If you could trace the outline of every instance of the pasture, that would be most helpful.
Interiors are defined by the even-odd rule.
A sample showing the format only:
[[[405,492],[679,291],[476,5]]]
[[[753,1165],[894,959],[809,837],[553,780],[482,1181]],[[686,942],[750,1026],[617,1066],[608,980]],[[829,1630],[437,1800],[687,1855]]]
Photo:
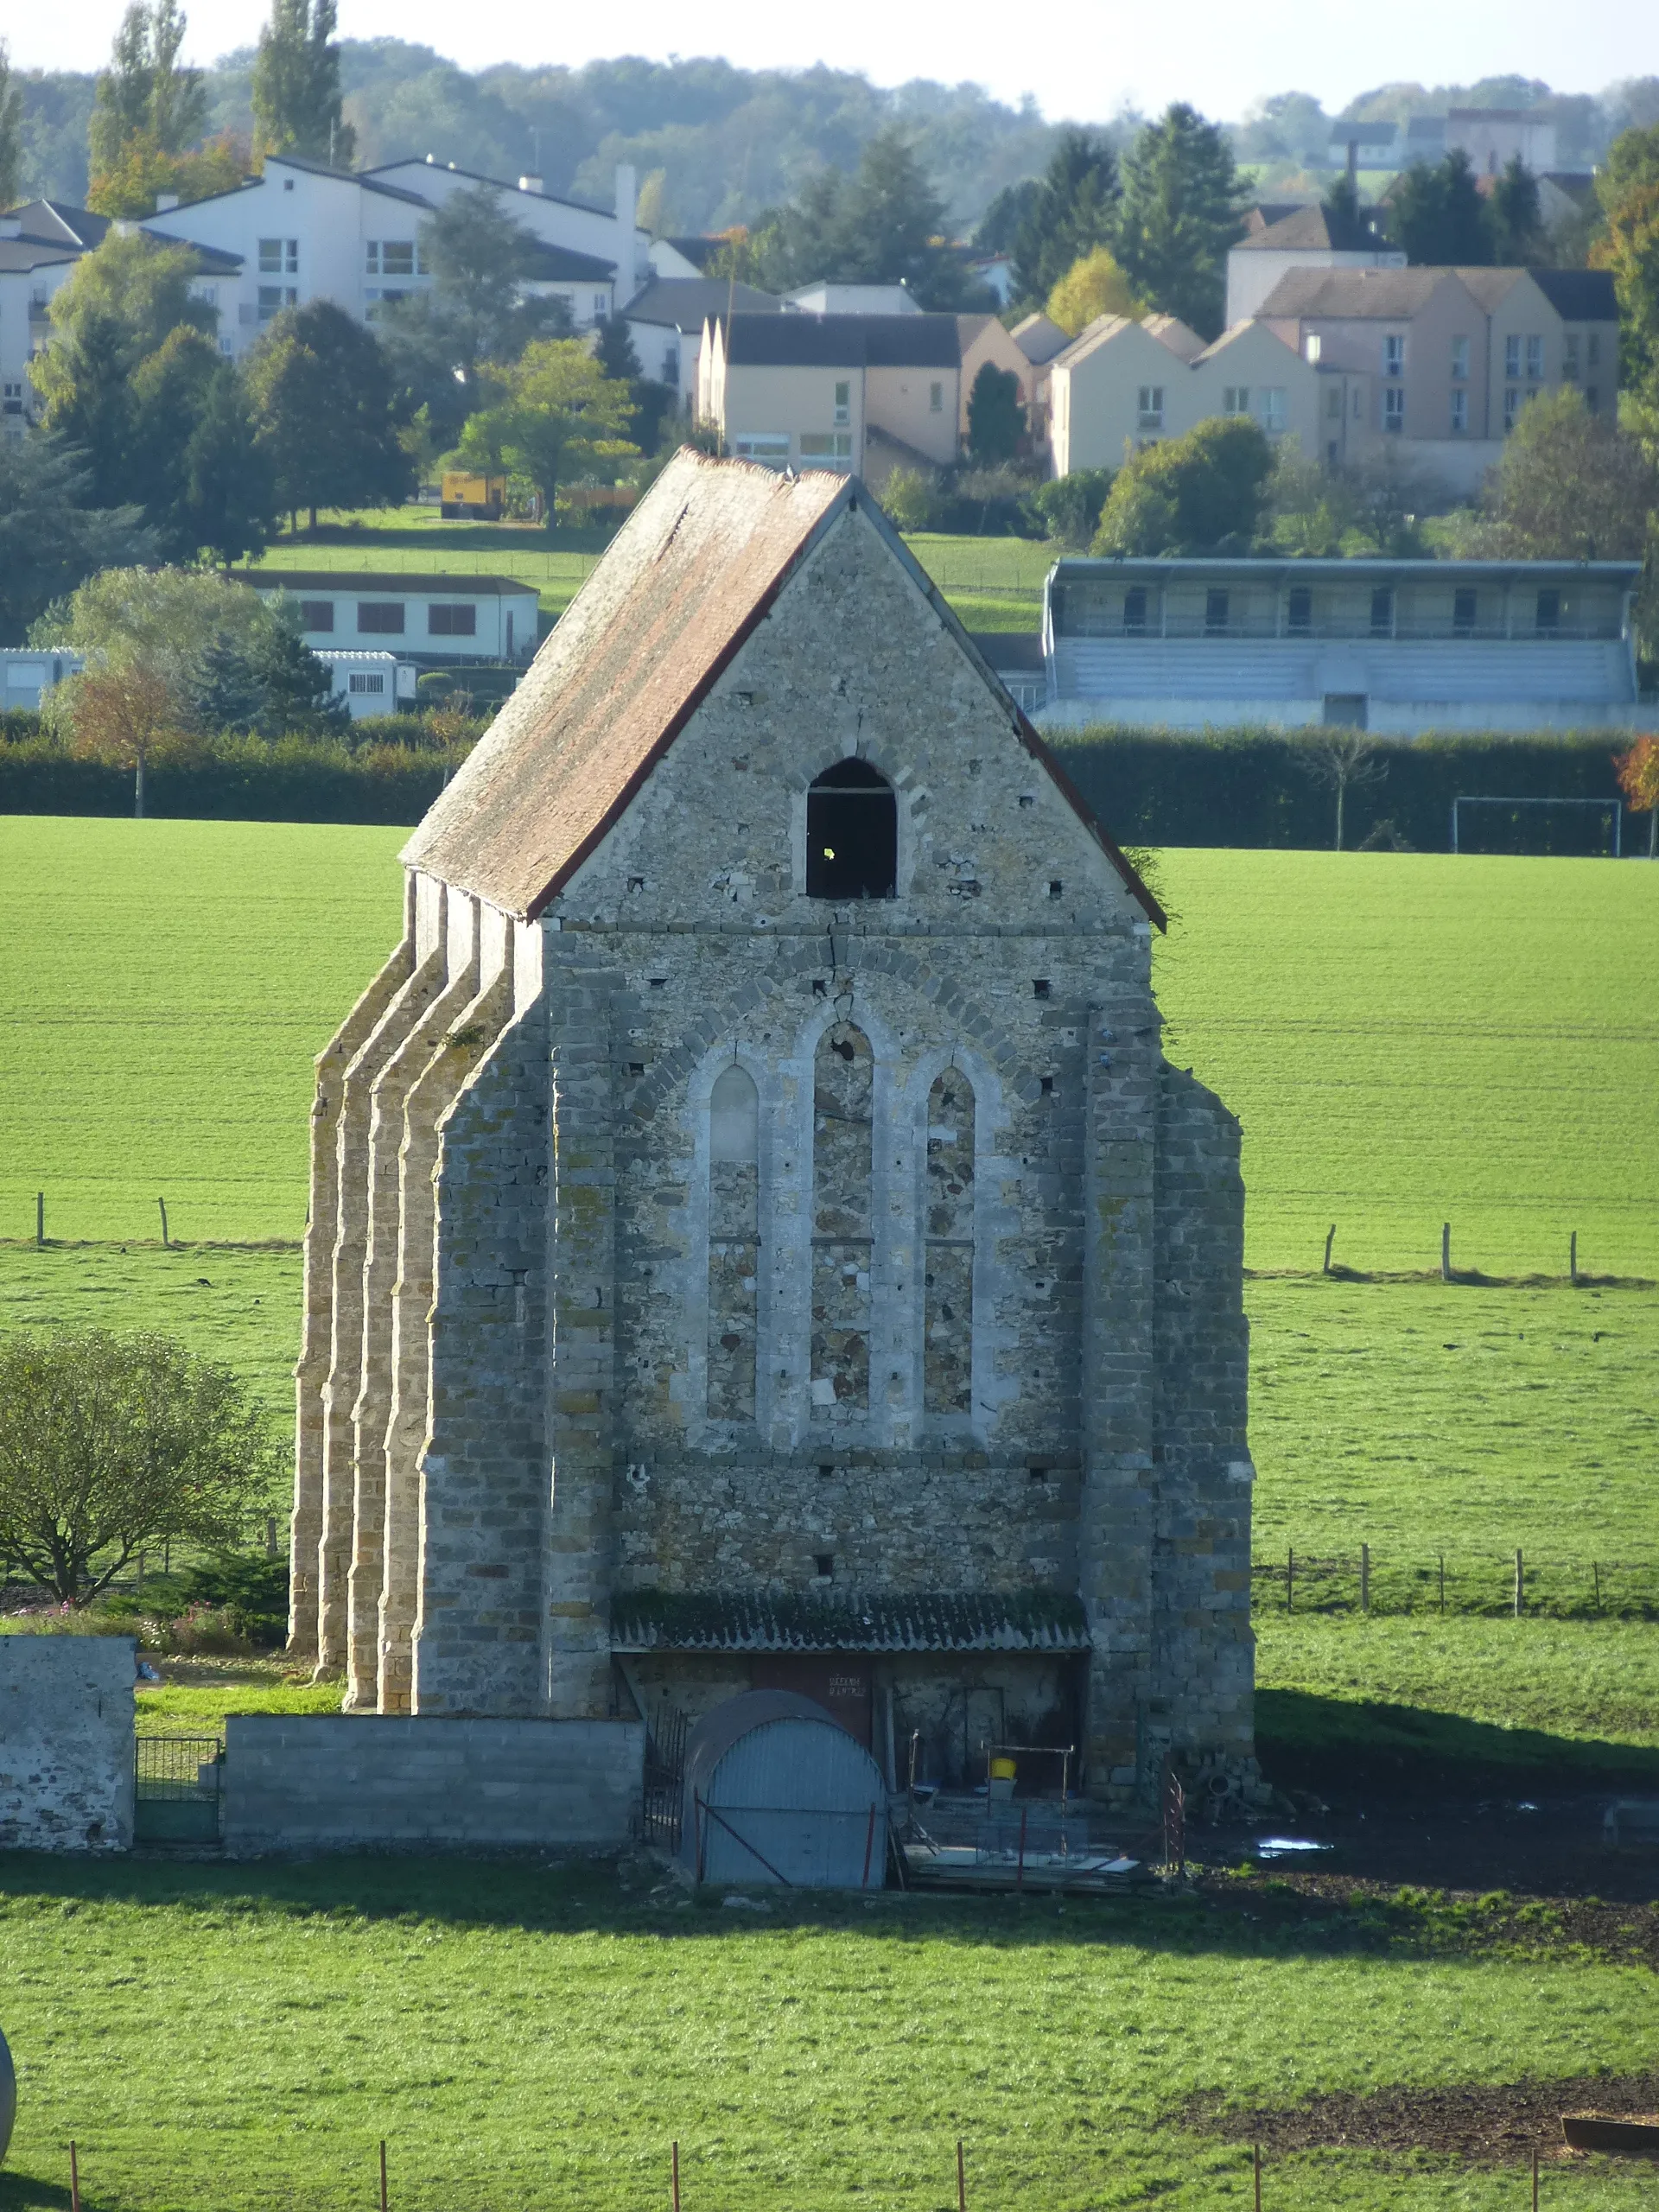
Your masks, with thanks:
[[[1250,2113],[1324,2093],[1640,2073],[1651,2066],[1650,1910],[1628,1910],[1629,1931],[1586,1948],[1559,1915],[1439,1903],[1417,1892],[1313,1906],[1281,1884],[1178,1902],[782,1898],[764,1914],[648,1893],[652,1873],[426,1861],[331,1860],[295,1866],[0,1859],[0,1941],[7,1962],[7,2029],[20,2063],[21,2121],[0,2193],[3,2212],[66,2203],[68,2139],[75,2139],[87,2212],[343,2212],[376,2202],[378,2140],[388,2139],[391,2204],[403,2212],[638,2212],[669,2204],[669,2144],[680,2141],[685,2211],[943,2212],[955,2202],[954,2144],[964,2138],[970,2205],[1048,2212],[1160,2202],[1180,2212],[1249,2206]],[[1486,2163],[1330,2147],[1274,2158],[1263,2196],[1272,2212],[1501,2212],[1526,2202],[1527,2174],[1512,2143]],[[1634,2212],[1651,2196],[1648,2177],[1549,2158],[1543,2177],[1549,2212]],[[1200,2102],[1227,2106],[1236,2140],[1202,2125]]]
[[[1659,931],[1659,871],[1639,863],[1169,850],[1158,861],[1175,924],[1156,955],[1169,1054],[1217,1087],[1244,1122],[1258,1549],[1377,1548],[1380,1559],[1471,1554],[1614,1560],[1650,1548],[1650,1476],[1659,1431],[1649,1382],[1659,1351],[1659,1197],[1650,1173],[1652,1099],[1659,1090],[1659,1021],[1641,966]],[[15,817],[0,820],[0,1011],[10,1047],[0,1084],[0,1322],[161,1325],[234,1362],[286,1419],[296,1332],[311,1059],[395,939],[399,915],[396,830]],[[1497,1281],[1438,1281],[1440,1223],[1452,1219],[1454,1262]],[[1566,1285],[1567,1236],[1576,1228],[1588,1285]],[[1340,1274],[1319,1274],[1325,1230],[1334,1218]],[[35,1192],[45,1190],[48,1248],[33,1249]],[[160,1250],[158,1196],[182,1249]]]

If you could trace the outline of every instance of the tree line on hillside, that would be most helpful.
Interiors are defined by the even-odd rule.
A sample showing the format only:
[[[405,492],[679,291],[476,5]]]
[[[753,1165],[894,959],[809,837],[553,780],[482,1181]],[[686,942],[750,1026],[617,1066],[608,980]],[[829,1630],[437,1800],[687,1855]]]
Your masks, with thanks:
[[[613,163],[632,161],[644,181],[649,219],[664,231],[714,231],[751,221],[761,208],[790,200],[823,168],[852,171],[867,141],[890,124],[900,126],[944,200],[957,232],[970,231],[999,188],[1042,169],[1058,132],[1032,105],[995,101],[973,84],[917,81],[887,92],[853,71],[745,70],[715,57],[652,63],[633,56],[570,68],[503,65],[467,73],[423,45],[391,38],[338,42],[346,123],[366,165],[429,150],[462,168],[506,178],[539,172],[551,191],[608,201]],[[1331,176],[1331,127],[1340,119],[1406,121],[1455,106],[1517,107],[1556,126],[1563,168],[1597,167],[1621,131],[1659,122],[1659,77],[1631,78],[1594,95],[1556,93],[1541,80],[1499,75],[1470,85],[1382,84],[1361,92],[1336,115],[1304,92],[1288,91],[1257,100],[1228,129],[1233,153],[1267,187],[1315,190]],[[29,72],[22,83],[22,189],[86,204],[87,124],[95,86],[92,73]],[[257,48],[231,53],[203,73],[207,137],[251,143],[259,122],[253,93]],[[1142,118],[1125,109],[1107,127],[1121,151]]]

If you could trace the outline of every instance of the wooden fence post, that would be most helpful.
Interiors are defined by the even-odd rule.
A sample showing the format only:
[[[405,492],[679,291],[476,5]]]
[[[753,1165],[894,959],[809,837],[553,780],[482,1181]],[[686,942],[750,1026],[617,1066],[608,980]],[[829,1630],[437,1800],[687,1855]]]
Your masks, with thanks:
[[[71,2172],[71,2212],[80,2212],[80,2200],[76,2142],[72,2139],[69,2145]]]
[[[388,2182],[386,2142],[383,2138],[379,2143],[379,2193],[380,2212],[388,2212]]]
[[[1287,1549],[1287,1613],[1294,1611],[1294,1547]]]
[[[1361,1544],[1361,1609],[1363,1613],[1368,1615],[1370,1609],[1370,1565],[1369,1543]]]
[[[1599,1588],[1599,1563],[1592,1561],[1593,1604],[1595,1611],[1599,1616],[1601,1611],[1601,1604]]]
[[[1442,1281],[1448,1283],[1452,1281],[1451,1245],[1451,1224],[1447,1222],[1443,1224],[1441,1243],[1440,1274]]]
[[[1516,1618],[1520,1618],[1523,1612],[1524,1597],[1523,1570],[1523,1554],[1521,1548],[1516,1548],[1515,1555],[1513,1611]]]
[[[158,1205],[160,1211],[162,1231],[162,1240],[164,1250],[170,1249],[170,1243],[167,1212],[164,1198],[158,1196]]]
[[[1439,1554],[1439,1610],[1443,1618],[1446,1611],[1446,1585],[1445,1556],[1443,1552]]]
[[[44,1249],[44,1192],[37,1192],[35,1241],[37,1249]]]
[[[957,2139],[956,2149],[958,2212],[966,2212],[965,2166],[962,2139]]]
[[[1577,1259],[1577,1238],[1576,1230],[1570,1234],[1569,1249],[1569,1278],[1571,1285],[1577,1287],[1579,1281],[1579,1274]]]
[[[1262,2212],[1262,2163],[1259,2142],[1252,2146],[1253,2157],[1254,2203],[1255,2212]]]
[[[1540,2157],[1538,2146],[1535,2144],[1532,2150],[1531,2166],[1532,2212],[1539,2212]]]
[[[1325,1243],[1322,1273],[1329,1274],[1331,1271],[1332,1255],[1336,1224],[1332,1223],[1328,1230]]]
[[[672,2212],[680,2212],[681,2203],[679,2148],[678,2141],[675,2139],[671,2146],[671,2198]]]

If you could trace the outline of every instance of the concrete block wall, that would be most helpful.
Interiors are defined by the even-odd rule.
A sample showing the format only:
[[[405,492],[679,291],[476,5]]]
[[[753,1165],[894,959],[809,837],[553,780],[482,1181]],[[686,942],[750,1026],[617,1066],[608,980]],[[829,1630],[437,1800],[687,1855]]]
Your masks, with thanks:
[[[134,1817],[134,1693],[136,1644],[131,1638],[54,1635],[0,1635],[0,1848],[58,1852],[123,1851],[132,1847]]]
[[[300,1850],[495,1848],[621,1848],[637,1834],[643,1790],[644,1727],[634,1721],[434,1720],[397,1716],[230,1716],[222,1781],[224,1847],[231,1855],[249,1856]]]

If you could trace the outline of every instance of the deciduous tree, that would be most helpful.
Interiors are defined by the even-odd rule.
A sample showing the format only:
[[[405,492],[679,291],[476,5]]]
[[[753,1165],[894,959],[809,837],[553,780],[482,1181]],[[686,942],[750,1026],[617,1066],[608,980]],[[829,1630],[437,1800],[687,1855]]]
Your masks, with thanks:
[[[1534,400],[1523,410],[1488,481],[1484,500],[1489,550],[1503,557],[1557,559],[1642,559],[1648,550],[1651,516],[1659,506],[1659,467],[1637,440],[1621,431],[1609,413],[1590,414],[1576,388],[1565,387]]]
[[[246,375],[257,443],[273,467],[278,506],[291,512],[306,508],[314,528],[320,506],[385,505],[406,496],[410,464],[400,440],[401,419],[389,364],[373,334],[329,302],[315,301],[276,316],[248,358]]]
[[[1604,217],[1604,232],[1592,249],[1592,264],[1612,272],[1620,314],[1621,378],[1626,387],[1653,406],[1659,406],[1659,124],[1627,130],[1615,141],[1596,186]]]
[[[11,69],[9,47],[5,39],[0,39],[0,210],[12,206],[20,196],[23,162],[23,92]]]
[[[1075,262],[1049,295],[1044,312],[1060,328],[1074,337],[1099,317],[1116,315],[1138,320],[1147,313],[1147,303],[1140,297],[1109,250],[1098,245]]]
[[[92,193],[97,192],[99,180],[119,168],[130,141],[147,138],[162,155],[181,155],[200,137],[207,109],[207,91],[200,71],[179,65],[188,19],[174,0],[131,0],[115,36],[110,67],[99,76],[90,129]]]
[[[69,679],[53,700],[58,715],[67,718],[74,753],[132,771],[134,777],[134,817],[144,817],[146,772],[150,758],[164,741],[182,736],[178,702],[172,689],[159,671],[135,661],[124,660],[83,671]]]
[[[1103,555],[1193,555],[1248,550],[1257,531],[1267,486],[1274,467],[1274,449],[1258,425],[1245,417],[1210,418],[1183,436],[1147,447],[1129,459],[1116,477],[1103,508],[1093,550]]]
[[[335,0],[272,0],[272,15],[260,34],[251,85],[256,155],[291,151],[307,158],[348,169],[355,151],[355,130],[343,120]]]
[[[1241,233],[1240,191],[1231,152],[1223,131],[1182,102],[1141,131],[1123,162],[1122,196],[1113,240],[1116,257],[1138,291],[1160,310],[1178,316],[1207,338],[1218,334],[1224,320],[1226,252]]]
[[[119,1337],[99,1330],[0,1336],[0,1554],[62,1603],[80,1606],[111,1582],[142,1549],[168,1541],[227,1547],[236,1542],[250,1508],[268,1496],[276,1477],[276,1455],[267,1418],[234,1374],[160,1335]]]
[[[492,471],[504,468],[528,480],[541,494],[550,528],[557,486],[580,470],[637,455],[638,449],[626,437],[635,411],[626,386],[610,378],[579,340],[537,340],[526,348],[518,361],[492,372],[503,396],[499,403],[468,419],[458,451],[466,464]]]
[[[1645,734],[1639,736],[1627,752],[1614,758],[1614,766],[1619,785],[1632,812],[1647,812],[1649,818],[1649,859],[1659,858],[1659,737]]]

